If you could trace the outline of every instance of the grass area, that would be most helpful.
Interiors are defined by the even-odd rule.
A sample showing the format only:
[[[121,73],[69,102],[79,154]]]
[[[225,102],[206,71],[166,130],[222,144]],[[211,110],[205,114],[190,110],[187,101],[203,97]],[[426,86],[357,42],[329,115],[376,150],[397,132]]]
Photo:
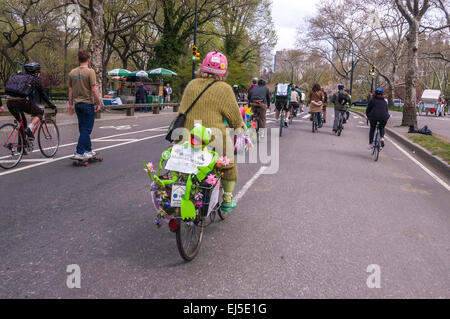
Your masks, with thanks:
[[[420,134],[408,134],[408,138],[414,142],[422,146],[428,150],[434,155],[438,156],[450,165],[450,143],[447,142],[435,136],[432,136]]]

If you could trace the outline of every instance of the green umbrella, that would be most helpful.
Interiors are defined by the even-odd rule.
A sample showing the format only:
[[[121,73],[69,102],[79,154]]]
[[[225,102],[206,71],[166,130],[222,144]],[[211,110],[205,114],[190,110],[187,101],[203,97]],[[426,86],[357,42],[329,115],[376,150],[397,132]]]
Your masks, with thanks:
[[[131,72],[125,69],[123,69],[117,68],[119,69],[114,69],[107,72],[106,73],[107,76],[128,76],[132,73]]]
[[[174,72],[170,70],[162,68],[156,68],[146,72],[150,75],[148,76],[177,76],[177,73]]]

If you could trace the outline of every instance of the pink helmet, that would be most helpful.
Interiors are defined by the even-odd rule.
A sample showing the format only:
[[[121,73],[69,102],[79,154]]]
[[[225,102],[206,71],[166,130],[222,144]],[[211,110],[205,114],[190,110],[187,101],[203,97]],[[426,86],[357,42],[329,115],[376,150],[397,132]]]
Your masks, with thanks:
[[[204,59],[202,64],[201,71],[207,73],[216,75],[221,76],[225,76],[227,69],[228,65],[226,56],[216,50],[214,50],[206,55],[205,59]]]

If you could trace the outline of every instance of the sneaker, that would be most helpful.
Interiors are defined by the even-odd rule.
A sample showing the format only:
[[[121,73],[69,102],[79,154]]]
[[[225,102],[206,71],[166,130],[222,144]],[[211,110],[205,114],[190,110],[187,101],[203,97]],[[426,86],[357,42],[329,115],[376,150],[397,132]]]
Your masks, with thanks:
[[[76,152],[75,152],[73,156],[72,155],[72,159],[78,160],[82,160],[86,158],[85,154],[87,153],[81,154],[80,154]]]
[[[384,139],[385,138],[381,138],[380,141],[381,147],[384,147],[385,146]]]
[[[236,208],[237,204],[234,202],[228,203],[222,202],[221,206],[221,210],[225,212],[230,212],[232,209]]]
[[[88,152],[85,152],[85,154],[87,157],[92,158],[96,156],[97,154],[96,152],[92,151]]]
[[[287,121],[284,121],[284,125],[287,129],[288,125]]]
[[[34,140],[34,136],[30,128],[28,126],[25,130],[26,135],[27,135],[29,140]]]

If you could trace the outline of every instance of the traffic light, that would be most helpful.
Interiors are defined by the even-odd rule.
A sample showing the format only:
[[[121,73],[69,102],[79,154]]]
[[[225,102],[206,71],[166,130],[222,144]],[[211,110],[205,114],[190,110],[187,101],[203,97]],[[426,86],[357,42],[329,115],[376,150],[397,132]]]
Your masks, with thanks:
[[[370,71],[370,75],[373,77],[375,77],[376,71],[375,65],[374,67],[373,65]]]
[[[200,54],[201,53],[197,52],[195,58],[196,56],[196,61],[200,61]]]
[[[192,48],[192,58],[195,62],[197,59],[197,55],[199,55],[198,50],[198,48],[194,45]]]

